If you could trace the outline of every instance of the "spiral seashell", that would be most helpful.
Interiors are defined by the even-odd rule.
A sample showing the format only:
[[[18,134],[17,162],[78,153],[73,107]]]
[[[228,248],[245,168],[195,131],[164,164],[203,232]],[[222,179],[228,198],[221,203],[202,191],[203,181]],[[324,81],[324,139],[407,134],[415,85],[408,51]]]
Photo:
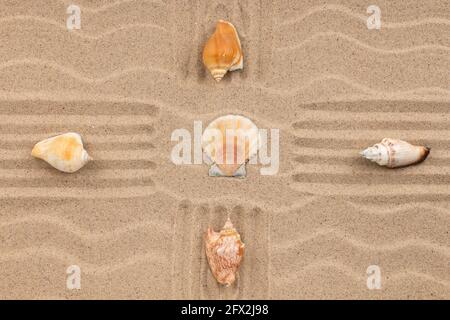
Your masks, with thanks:
[[[223,20],[219,20],[216,25],[216,29],[212,36],[208,40],[203,51],[203,62],[212,75],[214,79],[218,82],[222,79],[227,72],[236,70],[243,69],[243,56],[239,37],[235,28],[231,23]]]
[[[430,148],[422,146],[414,146],[407,142],[401,140],[385,138],[380,143],[368,148],[361,152],[361,155],[365,158],[377,163],[377,164],[391,168],[403,167],[406,166],[419,163],[425,160],[429,154]]]
[[[84,148],[83,143],[79,134],[70,132],[68,133],[49,138],[38,143],[34,147],[31,154],[35,157],[45,161],[55,168],[63,172],[70,173],[76,172],[84,166],[91,159],[90,157]]]
[[[221,284],[228,286],[234,283],[236,279],[236,275],[243,257],[245,244],[242,242],[239,234],[233,226],[229,218],[228,218],[223,228],[220,232],[215,232],[212,228],[208,228],[205,238],[206,254],[211,271],[216,280]]]
[[[236,115],[227,115],[218,118],[209,124],[202,136],[202,146],[205,156],[205,161],[211,165],[209,172],[209,176],[226,176],[233,177],[246,175],[245,165],[252,157],[256,156],[259,146],[259,131],[255,124],[250,120],[242,116]]]

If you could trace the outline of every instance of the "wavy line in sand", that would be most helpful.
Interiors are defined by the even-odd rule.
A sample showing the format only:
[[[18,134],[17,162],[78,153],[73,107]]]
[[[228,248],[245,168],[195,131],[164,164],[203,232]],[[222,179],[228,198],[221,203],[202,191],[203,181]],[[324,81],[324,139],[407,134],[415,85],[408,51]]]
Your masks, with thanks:
[[[55,259],[72,264],[75,262],[80,265],[79,259],[60,250],[51,248],[48,250],[40,248],[37,249],[29,248],[17,253],[13,253],[1,256],[0,261],[6,262],[12,260],[27,260],[31,256],[40,254],[36,251],[40,250],[42,256]],[[84,272],[98,274],[109,273],[135,265],[140,263],[152,261],[156,263],[161,262],[160,259],[155,259],[154,254],[136,257],[132,257],[123,263],[103,265],[97,265],[81,263]],[[358,273],[354,272],[351,268],[343,264],[334,262],[330,262],[326,260],[318,260],[299,269],[305,271],[311,269],[325,268],[329,267],[338,269],[342,266],[341,271],[355,275],[357,279],[366,277]],[[411,279],[411,276],[422,278],[428,281],[439,283],[442,285],[447,286],[448,282],[427,274],[413,271],[409,271],[397,274],[389,274],[390,279],[407,277],[406,278]],[[149,260],[151,256],[153,259]]]
[[[17,250],[13,252],[0,254],[0,263],[18,260],[21,261],[28,261],[33,258],[40,258],[44,257],[48,259],[54,259],[66,264],[67,266],[75,264],[80,266],[84,273],[100,275],[103,274],[108,274],[134,266],[141,263],[166,265],[168,258],[154,253],[135,256],[131,257],[122,262],[112,262],[108,264],[104,264],[100,265],[92,264],[82,260],[74,255],[70,254],[63,250],[53,247],[32,247],[29,248]]]
[[[421,87],[405,90],[391,91],[377,90],[364,85],[343,75],[335,74],[324,74],[309,80],[302,86],[286,90],[262,86],[251,86],[252,89],[266,90],[269,94],[295,96],[301,92],[311,87],[315,84],[322,84],[326,81],[331,80],[339,81],[355,89],[357,89],[364,93],[375,96],[385,95],[386,96],[424,94],[439,94],[450,95],[450,90],[439,87]]]
[[[343,273],[349,277],[360,283],[364,284],[366,283],[367,275],[364,273],[359,273],[355,271],[350,267],[344,263],[325,260],[323,259],[311,263],[301,268],[300,274],[308,272],[309,270],[328,269],[332,269],[337,270]],[[440,279],[428,274],[420,272],[414,271],[410,271],[406,270],[406,272],[393,273],[389,274],[389,279],[384,279],[385,283],[393,280],[394,279],[401,279],[405,278],[409,281],[414,278],[417,278],[436,283],[450,289],[450,282],[443,279]],[[283,278],[278,278],[277,281],[284,282],[289,282],[296,281],[292,277],[288,276]],[[300,273],[296,273],[295,276],[297,277]]]
[[[446,97],[438,97],[434,95],[423,96],[410,94],[411,95],[397,95],[381,95],[377,96],[363,95],[336,95],[331,98],[325,99],[317,99],[305,100],[298,103],[297,102],[297,106],[308,106],[320,104],[324,104],[346,102],[350,103],[353,102],[359,102],[361,103],[373,101],[400,101],[423,102],[442,102],[446,103],[450,102],[450,96]]]
[[[44,188],[23,187],[19,188],[15,187],[7,188],[0,188],[0,199],[5,198],[25,199],[34,198],[57,199],[104,199],[139,198],[153,195],[158,192],[154,186],[146,186],[144,187],[124,187],[116,188],[112,187],[108,188],[52,188],[48,187]]]
[[[429,212],[421,212],[425,215],[429,215],[440,214],[444,216],[450,216],[450,209],[434,204],[433,205],[426,203],[416,203],[412,202],[401,204],[397,204],[394,206],[385,207],[375,206],[376,205],[371,206],[346,200],[341,200],[361,212],[368,214],[384,215],[388,215],[397,214],[403,212],[407,212],[413,209],[422,209]]]
[[[67,233],[75,236],[86,242],[96,242],[111,239],[117,240],[117,238],[131,233],[138,230],[145,230],[149,229],[157,232],[168,233],[172,230],[170,225],[164,224],[157,224],[153,222],[142,222],[142,221],[131,223],[108,232],[99,232],[95,233],[90,230],[85,230],[75,224],[64,218],[47,215],[36,215],[27,217],[18,218],[0,223],[0,228],[7,228],[16,227],[17,225],[30,224],[45,224],[52,225],[61,229]]]
[[[337,203],[342,203],[351,207],[361,214],[372,215],[386,216],[410,211],[414,209],[423,209],[415,212],[415,216],[420,214],[428,216],[438,214],[446,217],[450,217],[450,209],[433,203],[433,204],[418,202],[411,202],[386,206],[376,205],[371,205],[364,203],[343,199],[331,199],[326,196],[313,196],[310,201],[306,202],[297,208],[293,207],[279,213],[283,213],[297,210],[310,205],[321,204],[324,200],[328,205],[330,202]]]
[[[249,86],[253,89],[264,90],[272,94],[293,96],[317,83],[321,83],[325,80],[335,80],[340,81],[349,86],[371,95],[382,95],[393,96],[397,95],[432,94],[450,94],[450,90],[439,87],[420,87],[412,89],[400,91],[387,91],[376,90],[362,84],[345,76],[336,74],[324,74],[309,80],[306,84],[294,89],[284,90],[261,86]],[[17,66],[30,64],[46,66],[66,74],[82,82],[100,84],[113,79],[121,77],[134,72],[157,72],[173,76],[173,73],[165,69],[150,67],[152,68],[138,67],[128,68],[122,71],[114,72],[107,76],[98,78],[93,78],[87,77],[79,73],[74,69],[62,66],[50,60],[34,59],[22,59],[20,60],[10,60],[0,65],[0,70],[13,66]],[[446,47],[448,51],[450,48]]]
[[[54,26],[64,31],[73,36],[90,40],[99,40],[103,38],[111,35],[121,31],[126,31],[132,29],[140,28],[144,29],[156,29],[167,34],[168,30],[166,28],[155,24],[147,23],[139,23],[123,25],[119,26],[120,27],[109,28],[109,30],[104,32],[97,35],[92,35],[88,34],[83,31],[78,31],[68,30],[66,25],[61,24],[54,20],[46,18],[34,16],[24,15],[18,15],[16,16],[11,16],[0,18],[0,24],[13,22],[18,21],[32,21]]]
[[[91,95],[83,92],[69,91],[48,92],[44,91],[28,92],[15,92],[0,90],[0,100],[7,101],[40,101],[63,102],[99,102],[131,104],[142,104],[151,106],[155,106],[157,104],[165,105],[163,102],[154,100],[133,98],[125,96],[113,95],[105,95],[101,94]]]
[[[322,84],[326,81],[330,80],[339,81],[363,93],[375,96],[384,96],[389,97],[417,95],[425,94],[434,95],[442,94],[443,95],[450,95],[450,90],[439,87],[421,87],[405,90],[391,91],[377,90],[364,85],[343,75],[335,74],[323,74],[309,80],[303,85],[297,88],[285,90],[262,86],[249,85],[253,89],[266,91],[270,94],[294,97],[315,84]],[[173,77],[174,73],[162,68],[148,67],[135,67],[129,68],[119,71],[113,72],[106,76],[97,78],[87,77],[73,69],[62,66],[50,60],[34,59],[22,59],[18,60],[11,60],[0,64],[0,70],[15,66],[30,65],[35,65],[48,67],[65,74],[75,79],[85,83],[96,84],[102,84],[108,81],[123,77],[136,72],[148,73],[155,72],[161,73]],[[177,83],[180,88],[185,89],[185,87]]]
[[[23,187],[19,188],[15,187],[0,188],[0,199],[5,198],[26,199],[31,198],[58,199],[100,199],[141,198],[146,197],[160,193],[180,201],[186,200],[186,196],[172,191],[160,186],[147,186],[143,187],[91,188],[55,188],[47,187],[43,188],[33,187]],[[191,198],[188,200],[195,204],[219,203],[233,203],[242,204],[242,203],[274,212],[285,211],[293,208],[290,206],[272,206],[270,202],[256,201],[235,196],[224,196],[220,197],[215,197],[213,201],[208,197],[202,198]],[[299,208],[312,201],[314,197],[308,197],[301,201],[297,201],[294,207]]]
[[[391,214],[411,208],[421,207],[427,209],[427,208],[436,210],[445,215],[450,215],[450,210],[434,205],[429,205],[419,202],[415,203],[411,202],[407,204],[400,204],[395,207],[390,207],[380,212],[371,211],[369,205],[359,208],[357,204],[347,200],[339,200],[351,204],[358,209],[365,210],[367,214],[381,214],[379,215]],[[302,200],[297,200],[289,205],[285,206],[265,206],[264,210],[268,210],[272,213],[283,213],[296,210],[301,209],[317,201],[321,201],[323,199],[329,199],[329,197],[324,195],[305,195]],[[223,196],[215,198],[214,201],[225,202],[235,201],[239,203],[244,202],[248,205],[256,207],[260,207],[262,206],[261,202],[244,200],[231,196]],[[185,196],[162,187],[157,187],[161,192],[179,201],[187,200]],[[212,201],[208,198],[189,198],[189,201],[197,205],[201,205]]]
[[[273,50],[280,51],[288,51],[300,49],[308,43],[313,42],[317,39],[323,37],[328,37],[332,36],[341,38],[349,42],[367,50],[382,54],[405,54],[427,50],[450,51],[450,47],[445,46],[441,45],[420,45],[406,48],[396,49],[384,49],[371,46],[357,39],[340,32],[330,31],[325,32],[319,32],[314,34],[300,43],[295,45],[276,48]]]
[[[82,11],[85,11],[93,13],[97,13],[105,11],[117,6],[124,4],[132,3],[137,2],[142,2],[154,4],[165,5],[165,3],[161,1],[153,0],[119,0],[117,1],[94,8],[95,7],[88,7],[84,5],[81,4],[79,5]],[[57,0],[60,2],[65,5],[69,5],[73,3],[68,3],[64,0]]]
[[[92,95],[84,92],[66,91],[51,92],[41,91],[16,92],[0,90],[0,100],[7,101],[36,101],[69,102],[99,102],[122,103],[136,103],[153,106],[159,104],[167,108],[171,108],[173,112],[177,112],[182,115],[194,119],[199,116],[216,116],[220,114],[219,112],[211,112],[195,114],[186,112],[184,108],[170,105],[162,101],[158,101],[154,99],[130,98],[130,97],[111,94],[106,95],[102,94]],[[297,106],[336,102],[361,102],[379,100],[385,100],[384,97],[373,97],[361,95],[353,95],[341,96],[337,95],[335,99],[315,100],[299,102]],[[433,97],[429,101],[430,97],[415,97],[410,96],[402,97],[406,101],[412,101],[421,102],[425,101],[436,102],[449,102],[449,100],[440,100]],[[245,111],[232,109],[230,112],[237,112],[245,115]],[[265,119],[269,123],[273,123],[273,119]],[[422,88],[426,90],[427,88]]]
[[[158,68],[154,67],[134,67],[119,71],[110,73],[109,75],[103,77],[95,78],[87,77],[82,74],[78,72],[74,69],[62,66],[54,62],[48,60],[36,59],[26,59],[10,60],[0,64],[0,70],[2,70],[13,67],[21,66],[34,65],[48,67],[65,74],[73,78],[86,83],[93,84],[99,84],[127,75],[131,73],[142,71],[149,73],[150,72],[155,72],[165,74],[169,76],[173,76],[173,73],[165,69]]]
[[[227,203],[231,202],[242,203],[243,201],[248,205],[256,207],[263,207],[263,209],[275,213],[281,213],[298,210],[320,199],[328,199],[328,195],[317,194],[315,195],[305,195],[303,200],[298,200],[286,206],[273,206],[256,201],[246,200],[232,196],[222,196],[214,199],[212,202],[223,202]],[[347,200],[342,200],[342,201],[367,214],[377,214],[381,215],[392,214],[415,208],[422,208],[426,210],[433,210],[433,213],[439,213],[445,215],[449,215],[450,213],[446,208],[421,202],[413,203],[399,204],[394,207],[384,208],[378,208],[374,206],[365,205]],[[186,200],[185,194],[179,194],[173,191],[160,186],[155,186],[150,192],[137,195],[131,191],[132,197],[145,197],[159,192],[175,199],[178,201],[182,201]],[[190,198],[189,201],[196,205],[201,205],[212,201],[211,199],[198,197],[196,198]],[[30,197],[34,197],[32,194]],[[45,190],[43,193],[46,194]]]
[[[45,295],[39,294],[34,296],[30,296],[26,299],[33,300],[68,300],[71,299],[63,295],[62,296],[50,295]],[[16,298],[10,296],[9,298],[12,299],[19,299],[24,297],[22,295]]]
[[[346,14],[352,17],[360,20],[366,23],[368,16],[366,15],[354,13],[351,9],[342,5],[328,4],[327,5],[317,6],[311,8],[305,13],[300,16],[290,19],[286,19],[278,23],[281,25],[287,25],[297,23],[302,21],[308,17],[317,13],[328,11],[335,11]],[[382,28],[404,28],[417,26],[429,24],[437,24],[450,25],[450,20],[441,18],[424,18],[410,21],[400,22],[387,22],[383,20]]]
[[[335,240],[332,242],[340,241],[348,244],[355,248],[362,250],[375,251],[397,251],[411,247],[422,248],[433,252],[437,252],[444,256],[450,257],[450,247],[445,246],[422,239],[413,239],[401,240],[388,244],[378,244],[376,245],[364,242],[336,228],[333,229],[329,228],[321,228],[315,230],[315,232],[307,236],[289,240],[278,244],[277,246],[278,250],[289,250],[294,248],[307,242],[312,242],[320,240],[320,238],[327,236],[332,236]]]

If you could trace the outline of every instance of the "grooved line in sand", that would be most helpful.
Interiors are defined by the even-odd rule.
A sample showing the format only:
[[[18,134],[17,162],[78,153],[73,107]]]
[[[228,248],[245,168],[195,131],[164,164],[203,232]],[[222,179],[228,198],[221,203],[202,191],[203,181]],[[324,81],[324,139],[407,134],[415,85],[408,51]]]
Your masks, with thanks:
[[[450,185],[427,185],[413,184],[415,185],[407,184],[383,184],[371,185],[362,183],[357,185],[351,185],[343,183],[297,183],[290,187],[297,191],[312,195],[340,196],[364,196],[368,197],[379,196],[396,196],[419,195],[431,195],[435,196],[442,195],[450,195]]]
[[[169,112],[178,117],[182,117],[190,119],[198,119],[199,116],[210,117],[221,115],[219,112],[212,112],[197,114],[186,112],[185,109],[180,107],[152,99],[138,99],[121,96],[107,95],[100,95],[90,96],[83,93],[84,99],[80,99],[78,94],[76,95],[72,92],[61,92],[60,95],[53,93],[49,94],[49,92],[27,92],[17,93],[0,91],[0,100],[13,101],[25,101],[29,100],[62,102],[83,101],[100,102],[121,103],[125,103],[129,104],[136,103],[152,106],[159,105],[164,107],[164,111]],[[307,106],[333,102],[361,102],[366,101],[371,97],[363,96],[344,96],[331,100],[321,100],[305,102],[298,104]],[[266,124],[268,128],[284,128],[287,130],[292,130],[292,126],[281,123],[276,123],[274,119],[270,119],[258,116],[261,123]],[[242,113],[248,116],[244,111],[230,109],[229,112]],[[372,97],[372,99],[380,99],[376,97]]]
[[[0,228],[11,228],[21,224],[48,224],[59,228],[72,235],[78,237],[81,241],[94,243],[101,240],[113,239],[117,240],[117,238],[131,233],[137,230],[158,229],[158,232],[166,233],[172,230],[169,225],[158,224],[153,221],[130,223],[122,227],[120,227],[108,232],[99,232],[95,233],[91,230],[83,229],[76,224],[65,218],[41,214],[28,217],[18,218],[0,223]]]
[[[104,83],[113,79],[119,78],[123,76],[128,74],[132,74],[136,72],[153,72],[165,74],[169,76],[173,76],[173,73],[165,69],[162,69],[154,66],[148,67],[134,67],[128,68],[124,70],[113,72],[108,75],[103,77],[95,78],[87,77],[80,73],[75,69],[62,66],[52,61],[34,58],[27,59],[10,60],[0,64],[0,70],[12,67],[18,66],[35,65],[52,68],[69,76],[79,81],[91,84],[95,84]]]
[[[97,35],[90,35],[86,33],[82,32],[72,32],[69,34],[83,39],[94,40],[99,40],[103,38],[114,34],[121,31],[128,31],[132,29],[140,29],[144,28],[149,29],[155,29],[161,32],[168,32],[166,28],[155,24],[147,23],[136,23],[134,24],[128,24],[113,28],[109,28],[109,30],[104,32]],[[50,25],[54,26],[67,33],[67,26],[56,21],[46,18],[36,16],[22,15],[18,15],[14,16],[4,17],[0,18],[0,24],[10,23],[17,21],[33,21]]]
[[[366,94],[373,97],[379,96],[389,98],[404,98],[410,95],[418,95],[422,94],[435,95],[441,95],[444,97],[450,95],[450,90],[439,87],[421,87],[405,90],[394,90],[390,91],[382,90],[377,90],[362,84],[355,80],[349,78],[343,75],[335,74],[323,74],[309,80],[304,84],[299,87],[291,89],[281,89],[258,85],[247,85],[248,88],[256,90],[263,90],[269,94],[276,95],[286,95],[292,98],[298,96],[307,89],[313,88],[314,84],[323,84],[329,80],[342,82],[352,88],[361,91],[358,93]],[[135,75],[135,73],[160,73],[172,77],[176,74],[166,69],[154,67],[133,67],[118,71],[112,72],[108,75],[96,78],[86,76],[79,72],[75,69],[63,66],[49,60],[33,58],[24,59],[10,60],[0,64],[0,70],[18,66],[34,65],[52,68],[53,69],[84,83],[93,84],[101,84],[130,75]],[[191,87],[187,87],[178,81],[174,83],[181,89],[188,89]]]
[[[172,254],[171,264],[172,280],[171,286],[172,290],[171,296],[177,299],[192,299],[192,273],[191,266],[193,255],[192,247],[194,234],[193,233],[194,217],[192,214],[189,203],[181,203],[175,211],[173,218]]]
[[[172,283],[173,296],[186,299],[237,299],[247,297],[267,297],[268,291],[261,292],[252,290],[250,284],[256,281],[263,283],[268,287],[268,267],[253,267],[248,271],[249,265],[253,266],[263,255],[268,256],[268,242],[266,226],[267,218],[267,213],[255,208],[249,210],[236,204],[232,209],[208,204],[207,200],[201,204],[195,204],[188,200],[181,200],[174,224],[173,243],[174,247],[172,271],[173,279],[180,279]],[[245,235],[243,241],[248,243],[247,248],[254,248],[246,253],[237,282],[227,289],[216,283],[210,271],[204,250],[204,241],[203,237],[208,227],[212,226],[216,231],[222,227],[225,220],[231,213],[234,223],[241,235]]]
[[[152,0],[119,0],[97,7],[90,7],[80,4],[80,9],[81,7],[83,11],[85,11],[93,13],[97,13],[105,11],[114,7],[119,6],[125,4],[135,4],[139,2],[144,3],[156,4],[160,5],[164,5],[166,4],[162,1]],[[68,5],[73,4],[65,0],[58,0],[61,4],[66,5]]]
[[[346,14],[365,23],[367,22],[368,15],[354,13],[351,9],[343,5],[327,4],[328,5],[316,6],[311,8],[305,13],[297,17],[289,19],[285,19],[279,22],[280,25],[287,25],[291,24],[298,23],[304,20],[308,17],[317,13],[328,11],[335,11]],[[405,28],[423,25],[426,24],[437,24],[450,25],[450,20],[442,18],[424,18],[415,20],[400,22],[388,22],[383,20],[383,28]]]
[[[102,264],[96,265],[82,260],[78,257],[58,248],[52,247],[31,247],[8,253],[2,253],[0,256],[0,262],[17,261],[26,261],[37,258],[44,258],[57,260],[68,265],[75,264],[79,265],[82,269],[84,273],[95,275],[99,275],[108,274],[143,263],[152,264],[166,265],[168,261],[166,257],[153,253],[135,256],[124,260],[121,259],[107,264]]]
[[[367,275],[354,271],[351,267],[339,262],[322,259],[309,264],[301,268],[301,273],[305,273],[311,270],[324,269],[331,269],[340,271],[349,277],[352,278],[360,284],[365,284],[367,277]],[[430,281],[445,287],[445,288],[450,289],[450,281],[439,279],[431,275],[426,274],[421,272],[411,271],[406,272],[392,273],[389,274],[389,279],[383,279],[384,287],[388,286],[389,283],[396,279],[401,280],[408,282],[413,278],[418,278],[428,282]],[[277,281],[282,283],[287,282],[292,282],[296,280],[289,276],[282,278],[278,278]],[[368,289],[364,288],[366,290]]]
[[[374,96],[398,96],[402,96],[425,93],[426,94],[439,94],[446,95],[450,94],[450,90],[439,87],[419,87],[407,90],[390,91],[373,89],[343,75],[335,74],[329,73],[331,74],[322,74],[307,81],[299,87],[285,90],[270,87],[250,85],[250,89],[257,89],[266,91],[270,94],[277,95],[286,95],[290,97],[294,97],[306,89],[310,88],[315,84],[323,84],[329,80],[334,80],[339,81],[355,89],[359,90],[363,93]]]
[[[276,48],[273,50],[278,51],[288,51],[295,50],[299,49],[303,47],[307,44],[316,40],[322,37],[336,37],[341,38],[362,48],[381,54],[406,54],[428,50],[446,51],[450,51],[450,47],[445,46],[441,45],[419,45],[410,47],[395,49],[388,49],[371,46],[361,41],[346,34],[340,32],[332,31],[325,32],[319,32],[314,34],[300,43],[295,45]]]
[[[330,236],[361,250],[378,251],[376,252],[387,251],[399,251],[403,249],[411,247],[424,249],[434,253],[435,252],[446,257],[450,257],[450,247],[445,246],[423,239],[415,239],[401,240],[394,242],[390,242],[390,244],[380,244],[374,245],[360,240],[353,236],[341,231],[337,228],[319,228],[309,235],[301,237],[297,237],[294,241],[290,240],[285,242],[280,243],[276,246],[281,250],[287,250],[292,249],[301,244],[313,241]]]

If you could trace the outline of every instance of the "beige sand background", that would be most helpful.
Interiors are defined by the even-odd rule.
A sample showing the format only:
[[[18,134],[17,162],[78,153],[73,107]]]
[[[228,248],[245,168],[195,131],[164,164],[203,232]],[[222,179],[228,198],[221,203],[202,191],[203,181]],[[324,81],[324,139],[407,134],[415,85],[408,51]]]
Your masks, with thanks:
[[[81,30],[68,32],[66,26],[68,0],[0,1],[0,298],[65,299],[105,298],[272,299],[335,298],[450,298],[450,54],[450,1],[370,1],[218,1],[76,0],[82,10]],[[202,120],[206,124],[218,116],[234,112],[251,118],[260,128],[280,128],[281,168],[277,176],[260,176],[258,166],[249,168],[246,180],[208,178],[206,165],[176,166],[170,162],[171,132],[179,127],[193,130],[193,120]],[[205,258],[202,237],[208,225],[220,228],[229,214],[245,241],[247,250],[238,281],[232,288],[220,288],[212,277]],[[220,84],[215,83],[201,64],[201,49],[219,17],[235,23],[245,52],[245,70],[228,74]],[[96,159],[75,175],[62,174],[28,155],[33,145],[41,139],[69,130],[82,133],[88,152]],[[384,169],[359,158],[358,151],[388,136],[432,147],[431,157],[422,165],[396,170]],[[382,274],[382,291],[366,289],[366,267],[379,264]],[[75,264],[82,268],[81,290],[66,290],[66,267]],[[382,30],[367,30],[367,5],[376,4],[382,9]]]

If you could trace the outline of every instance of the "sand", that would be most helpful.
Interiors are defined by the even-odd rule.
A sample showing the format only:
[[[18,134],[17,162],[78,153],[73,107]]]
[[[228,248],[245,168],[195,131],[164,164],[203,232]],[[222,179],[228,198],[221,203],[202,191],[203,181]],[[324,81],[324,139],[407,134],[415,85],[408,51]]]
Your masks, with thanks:
[[[76,1],[82,10],[81,30],[66,30],[66,9],[72,0],[37,0],[33,1],[1,1],[0,10],[0,298],[116,299],[307,299],[312,298],[399,299],[450,298],[450,117],[449,64],[450,5],[448,1],[376,1],[382,12],[382,30],[366,29],[367,5],[358,1],[146,1],[130,0]],[[170,160],[172,130],[185,128],[192,132],[194,119],[207,124],[220,115],[238,113],[251,118],[261,128],[280,128],[280,170],[276,176],[261,176],[258,166],[249,166],[246,179],[208,178],[206,165],[174,165]],[[202,238],[209,224],[219,230],[229,214],[247,247],[238,281],[230,288],[222,288],[214,281],[205,258]],[[244,69],[229,74],[217,85],[201,64],[201,49],[218,19],[232,20],[240,35],[245,56]],[[62,174],[29,155],[35,142],[65,131],[79,131],[94,161],[74,175]],[[388,136],[431,147],[431,157],[419,165],[392,171],[360,159],[358,151]],[[81,266],[81,290],[66,289],[66,268],[71,265]],[[368,290],[366,270],[369,265],[380,266],[382,290]]]

